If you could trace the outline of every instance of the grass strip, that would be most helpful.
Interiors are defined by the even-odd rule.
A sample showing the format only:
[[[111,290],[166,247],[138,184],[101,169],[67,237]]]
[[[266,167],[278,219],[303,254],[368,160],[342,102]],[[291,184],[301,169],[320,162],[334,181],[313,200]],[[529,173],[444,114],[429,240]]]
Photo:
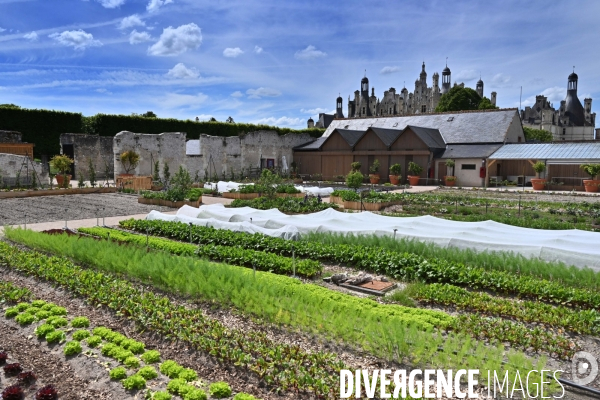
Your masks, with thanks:
[[[296,256],[328,262],[343,263],[357,268],[382,274],[406,281],[418,281],[428,283],[446,283],[465,286],[475,289],[488,290],[500,293],[507,293],[552,303],[582,308],[600,308],[600,292],[563,286],[560,282],[547,280],[527,275],[519,275],[505,271],[487,270],[438,258],[428,259],[411,253],[400,253],[383,249],[359,245],[330,245],[323,243],[302,241],[293,242],[258,234],[250,234],[199,226],[190,226],[180,222],[135,220],[134,219],[119,222],[124,228],[177,239],[191,241],[195,243],[242,247],[285,255],[291,255],[294,249]]]
[[[445,337],[426,328],[428,324],[447,327],[454,319],[445,313],[382,305],[372,301],[332,292],[317,286],[303,284],[292,278],[259,272],[254,278],[250,270],[222,265],[215,269],[215,264],[183,257],[175,257],[160,253],[149,254],[139,249],[83,238],[52,236],[22,230],[8,229],[7,236],[27,245],[65,255],[108,272],[116,272],[151,283],[165,289],[237,306],[240,310],[260,316],[270,322],[289,324],[359,346],[377,356],[397,361],[431,365],[440,368],[474,368],[483,371],[502,371],[507,367],[514,375],[515,367],[523,372],[534,368],[533,362],[522,353],[512,350],[505,351],[502,345],[487,346],[464,335],[449,332]],[[269,364],[265,361],[282,354],[279,348],[263,348],[260,344],[250,343],[247,351],[256,356],[246,360],[244,353],[232,351],[238,348],[237,340],[248,341],[248,333],[242,332],[227,346],[216,346],[211,335],[192,328],[198,318],[187,314],[197,312],[183,309],[155,311],[156,301],[147,309],[147,300],[141,299],[133,288],[109,275],[97,274],[79,269],[78,275],[86,274],[68,279],[76,287],[92,277],[96,280],[102,278],[119,285],[102,294],[109,297],[104,303],[141,322],[146,327],[158,330],[163,334],[199,344],[217,357],[240,353],[241,358],[226,359],[257,370],[261,377],[270,376],[269,384],[276,380],[280,387],[289,388],[296,384],[322,394],[329,393],[339,388],[336,373],[326,368],[312,372],[320,363],[320,357],[331,357],[330,367],[335,359],[330,355],[311,355],[316,358],[305,364],[290,366],[287,358],[284,367],[277,363]],[[86,291],[86,296],[100,296],[98,289],[109,284],[92,281]],[[16,268],[27,263],[17,259],[12,264]],[[546,362],[542,356],[536,366],[539,370]],[[34,265],[31,273],[44,270]],[[509,363],[502,367],[503,354]],[[143,296],[155,296],[150,292],[144,292]],[[149,311],[154,318],[148,318]]]
[[[207,257],[212,260],[250,268],[254,267],[258,270],[272,272],[278,274],[293,274],[295,265],[295,273],[301,276],[312,277],[320,273],[322,269],[320,262],[309,260],[293,260],[288,257],[279,256],[275,254],[235,247],[222,246],[210,244],[200,246],[154,237],[146,237],[117,230],[98,227],[91,228],[79,228],[80,232],[106,239],[108,238],[120,242],[146,246],[178,255]]]

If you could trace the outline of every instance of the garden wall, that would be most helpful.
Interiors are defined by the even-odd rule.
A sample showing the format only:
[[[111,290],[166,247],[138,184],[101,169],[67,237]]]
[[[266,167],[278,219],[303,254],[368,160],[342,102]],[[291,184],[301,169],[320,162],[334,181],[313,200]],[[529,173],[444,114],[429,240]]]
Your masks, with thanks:
[[[89,162],[92,161],[96,174],[96,179],[105,179],[108,171],[108,177],[112,179],[114,172],[113,143],[113,137],[106,137],[102,136],[73,133],[65,133],[60,135],[61,154],[66,154],[74,160],[73,173],[73,179],[78,179],[81,172],[87,181],[89,178]]]
[[[43,168],[41,163],[31,161],[29,157],[9,154],[0,153],[0,187],[12,187],[16,186],[18,176],[21,186],[29,185],[32,181],[32,176],[34,169],[37,174],[38,184],[49,185],[49,178],[48,171]]]

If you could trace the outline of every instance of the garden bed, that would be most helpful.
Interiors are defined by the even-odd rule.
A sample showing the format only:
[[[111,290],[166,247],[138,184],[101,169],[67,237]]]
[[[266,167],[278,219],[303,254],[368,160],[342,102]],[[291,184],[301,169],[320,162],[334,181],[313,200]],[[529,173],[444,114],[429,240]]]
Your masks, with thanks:
[[[145,198],[141,196],[138,199],[138,203],[142,204],[163,206],[173,208],[180,208],[186,205],[198,208],[202,203],[202,197],[195,201],[188,200],[180,201],[172,201],[163,199],[159,199]]]
[[[223,192],[222,195],[223,198],[232,199],[249,200],[254,199],[259,197],[259,193],[249,193],[229,192]]]
[[[53,196],[62,195],[92,194],[113,193],[117,192],[117,187],[99,187],[93,188],[89,188],[54,189],[27,190],[21,191],[16,191],[0,192],[0,199],[31,197]]]

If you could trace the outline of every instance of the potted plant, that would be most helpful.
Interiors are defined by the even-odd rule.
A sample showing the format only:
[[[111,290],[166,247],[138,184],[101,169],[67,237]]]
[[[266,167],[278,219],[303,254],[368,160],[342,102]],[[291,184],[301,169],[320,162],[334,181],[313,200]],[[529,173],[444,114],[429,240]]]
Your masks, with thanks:
[[[545,187],[547,182],[546,179],[542,179],[540,178],[540,174],[544,172],[546,170],[546,166],[544,162],[540,161],[537,161],[532,167],[536,173],[536,177],[535,179],[531,179],[533,190],[543,190]]]
[[[600,185],[600,180],[596,179],[599,174],[600,176],[600,164],[585,164],[580,167],[590,176],[591,180],[583,180],[583,182],[586,192],[597,192]]]
[[[136,168],[139,163],[140,159],[140,155],[133,150],[128,150],[123,152],[120,156],[120,160],[125,170],[125,174],[120,174],[121,177],[129,177],[134,175],[130,173]]]
[[[452,173],[448,175],[444,176],[444,179],[446,186],[454,186],[456,181],[456,176],[454,176],[454,173],[455,161],[451,159],[448,159],[445,164],[448,169],[451,169]]]
[[[70,186],[71,175],[67,175],[67,172],[70,168],[74,161],[66,155],[55,155],[50,162],[50,166],[59,171],[61,173],[56,175],[57,182],[59,187],[65,187]]]
[[[293,162],[289,165],[291,166],[290,170],[290,174],[292,179],[295,179],[297,175],[297,164],[295,161],[291,161]]]
[[[412,175],[408,175],[408,179],[411,186],[415,186],[419,184],[420,175],[423,170],[423,168],[419,165],[411,161],[408,166],[408,171],[412,173]]]
[[[389,169],[390,173],[389,177],[390,183],[394,185],[398,185],[399,184],[402,177],[401,175],[401,171],[402,169],[400,164],[397,163],[392,165]]]
[[[380,179],[379,170],[380,166],[380,162],[376,158],[373,163],[369,168],[370,174],[369,176],[371,185],[372,184],[378,184]]]
[[[362,166],[363,165],[359,162],[352,162],[351,165],[351,172],[359,172]]]

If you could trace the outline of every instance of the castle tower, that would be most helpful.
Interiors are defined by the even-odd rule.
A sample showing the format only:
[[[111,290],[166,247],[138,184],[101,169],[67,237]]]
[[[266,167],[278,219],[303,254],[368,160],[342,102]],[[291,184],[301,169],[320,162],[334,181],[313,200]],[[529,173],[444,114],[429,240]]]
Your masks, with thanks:
[[[314,128],[314,120],[311,118],[309,118],[307,122],[307,126],[309,130],[310,129]]]
[[[496,100],[497,94],[494,90],[494,92],[491,92],[491,97],[490,102],[491,100],[492,105],[496,106]]]
[[[585,126],[585,116],[583,107],[580,101],[577,96],[577,92],[578,78],[577,74],[574,72],[569,75],[568,80],[568,86],[567,95],[565,99],[565,116],[567,116],[569,120],[569,125],[574,126]]]
[[[446,66],[443,71],[442,74],[442,84],[441,93],[444,94],[448,92],[450,90],[451,86],[451,72],[449,68],[448,68],[446,63]]]
[[[591,113],[592,105],[592,99],[590,98],[585,98],[584,101],[584,108],[585,118],[587,123],[593,126],[595,126],[595,113],[593,114]]]
[[[425,63],[423,62],[422,66],[422,70],[420,74],[420,80],[422,87],[425,87],[426,89],[426,84],[427,74],[425,70]]]
[[[483,96],[484,88],[484,84],[480,77],[476,85],[476,91],[481,98],[483,98],[484,94]]]
[[[343,104],[343,100],[341,96],[339,96],[336,101],[336,112],[335,117],[338,118],[344,118],[342,107],[343,107],[342,102]]]
[[[367,77],[365,76],[361,81],[361,106],[366,108],[365,109],[365,115],[362,114],[362,110],[360,110],[362,118],[363,117],[368,116],[372,116],[371,109],[369,106],[369,81]]]
[[[433,75],[433,85],[432,90],[433,88],[433,93],[435,94],[439,93],[439,75],[436,71]]]

